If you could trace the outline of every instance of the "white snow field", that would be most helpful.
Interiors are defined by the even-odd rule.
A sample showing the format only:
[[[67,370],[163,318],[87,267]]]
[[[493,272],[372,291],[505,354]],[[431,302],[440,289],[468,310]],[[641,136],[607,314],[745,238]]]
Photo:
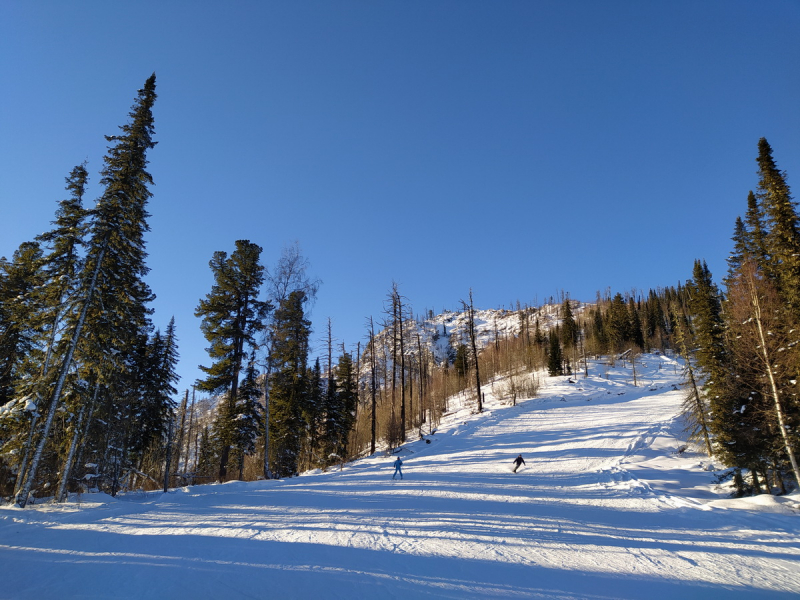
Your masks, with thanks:
[[[633,385],[630,363],[611,368],[592,363],[589,378],[543,378],[539,396],[512,406],[494,397],[492,385],[486,385],[487,408],[481,415],[456,405],[427,443],[418,439],[401,448],[405,480],[391,480],[393,456],[377,455],[326,473],[308,473],[288,480],[199,486],[160,493],[131,493],[121,496],[87,495],[63,505],[42,504],[24,509],[0,507],[0,598],[347,598],[536,598],[583,599],[800,598],[800,496],[766,496],[737,500],[729,498],[729,489],[715,485],[712,461],[700,453],[675,451],[685,443],[678,414],[682,396],[678,363],[666,356],[646,355],[636,364],[638,387]],[[521,452],[527,465],[513,475],[511,462]]]

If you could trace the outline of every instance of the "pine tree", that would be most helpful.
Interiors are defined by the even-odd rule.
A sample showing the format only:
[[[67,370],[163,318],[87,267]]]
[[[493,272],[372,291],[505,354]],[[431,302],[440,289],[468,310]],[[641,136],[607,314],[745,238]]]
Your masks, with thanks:
[[[154,297],[143,279],[147,273],[144,235],[148,229],[146,205],[151,195],[148,187],[153,181],[147,170],[147,151],[155,146],[152,109],[156,99],[154,73],[139,92],[130,114],[130,122],[121,127],[122,135],[105,137],[112,143],[105,158],[101,181],[104,191],[94,211],[86,257],[75,302],[81,308],[67,319],[67,331],[60,349],[60,365],[40,437],[29,472],[18,500],[22,507],[28,500],[67,378],[77,353],[82,362],[92,359],[96,376],[105,379],[110,383],[124,372],[129,362],[129,352],[136,338],[149,324],[147,303]]]
[[[592,337],[596,353],[602,354],[608,351],[609,343],[608,339],[606,322],[602,311],[598,305],[592,312]]]
[[[737,216],[735,221],[734,232],[732,239],[734,246],[732,252],[727,259],[728,267],[728,278],[734,277],[744,262],[751,255],[750,244],[750,237],[748,232],[741,217]]]
[[[459,377],[465,377],[468,372],[469,366],[468,350],[466,345],[462,344],[458,344],[453,365],[456,372]]]
[[[644,340],[639,308],[633,298],[631,297],[628,302],[628,306],[630,329],[630,340],[637,348],[644,349]]]
[[[558,332],[552,330],[549,337],[548,366],[548,374],[551,376],[559,376],[564,374],[562,352]]]
[[[571,303],[569,299],[565,299],[562,304],[561,311],[561,338],[563,346],[565,350],[570,350],[575,348],[577,344],[579,329],[574,317],[571,307]]]
[[[43,279],[42,266],[42,250],[37,242],[24,242],[14,253],[12,261],[0,263],[0,406],[4,405],[16,397],[16,388],[20,383],[24,372],[32,370],[23,368],[28,358],[36,348],[37,336],[35,317],[39,308],[39,299],[36,293]]]
[[[721,385],[729,372],[726,364],[725,327],[721,313],[721,295],[705,262],[696,260],[693,269],[693,277],[685,284],[688,312],[692,320],[698,347],[696,357],[698,365],[705,375],[705,388],[713,389],[715,385]]]
[[[40,317],[42,330],[46,337],[45,350],[41,372],[43,383],[50,369],[53,353],[62,321],[75,296],[78,279],[83,266],[82,250],[85,245],[88,211],[83,208],[83,198],[88,180],[88,173],[84,165],[77,165],[66,179],[70,197],[60,202],[53,229],[38,236],[36,240],[51,250],[44,258],[43,269],[45,280],[40,291],[42,311]]]
[[[621,294],[617,293],[613,298],[608,309],[607,320],[605,320],[606,329],[606,333],[611,351],[618,352],[622,350],[625,344],[631,341],[631,330],[630,315]]]
[[[304,408],[308,401],[308,386],[306,378],[310,322],[305,316],[303,306],[306,300],[306,294],[299,290],[290,293],[274,313],[274,341],[273,360],[274,370],[271,381],[269,436],[270,436],[270,471],[278,477],[287,477],[296,474],[302,439],[302,416]]]
[[[131,449],[142,452],[153,442],[161,442],[167,433],[166,428],[173,416],[175,405],[173,398],[177,391],[174,385],[179,379],[176,370],[179,358],[174,317],[170,319],[164,335],[158,329],[148,342],[144,355],[145,375],[140,393],[141,399],[137,406],[135,418],[130,420],[137,430],[137,446]]]
[[[693,332],[684,311],[678,312],[676,307],[676,314],[675,318],[677,325],[675,332],[675,339],[678,350],[685,362],[684,369],[684,374],[686,394],[682,407],[683,415],[686,422],[685,431],[689,432],[689,442],[695,442],[702,441],[709,456],[714,455],[710,439],[708,421],[708,411],[700,390],[700,383],[697,379],[690,348],[694,346]]]
[[[306,303],[313,304],[321,281],[310,277],[307,272],[310,266],[309,260],[302,255],[299,244],[296,240],[293,244],[284,247],[280,258],[276,265],[266,273],[268,297],[273,306],[279,306],[286,300],[291,292],[300,290],[306,294]],[[264,378],[264,395],[265,399],[264,428],[265,433],[263,446],[265,458],[263,468],[263,474],[266,480],[272,478],[273,474],[270,470],[270,443],[269,428],[270,386],[273,370],[274,332],[274,320],[266,328],[264,343],[267,352],[266,371]]]
[[[303,464],[309,468],[324,466],[325,462],[325,450],[324,446],[325,434],[325,414],[330,386],[323,384],[322,371],[319,358],[317,358],[312,368],[307,371],[307,400],[303,404],[301,420],[304,424],[307,433],[305,437],[303,452],[304,457]]]
[[[220,451],[219,480],[224,481],[227,475],[227,465],[231,446],[235,443],[235,428],[232,421],[238,419],[237,408],[240,373],[249,348],[254,350],[257,346],[256,334],[265,328],[265,317],[271,305],[258,299],[264,276],[264,269],[259,262],[262,248],[247,240],[237,240],[235,251],[229,256],[223,251],[215,252],[209,264],[213,273],[215,282],[210,293],[199,304],[194,315],[202,318],[201,329],[210,346],[207,350],[214,363],[210,367],[200,366],[206,374],[206,378],[198,383],[198,388],[209,393],[223,394],[226,405],[218,414],[218,418],[226,422],[219,423],[216,430],[219,435]]]
[[[764,239],[770,266],[768,274],[774,277],[780,295],[787,303],[795,317],[800,317],[800,231],[798,227],[798,217],[784,173],[778,169],[772,155],[772,149],[765,138],[760,138],[758,145],[759,154],[757,160],[760,178],[757,195],[768,225],[768,231]]]
[[[746,424],[747,429],[730,427],[724,432],[730,436],[730,430],[737,431],[738,435],[734,442],[745,442],[737,450],[738,454],[746,454],[750,460],[740,465],[749,467],[753,472],[765,471],[764,463],[768,460],[786,463],[800,486],[800,467],[796,458],[797,440],[794,432],[800,423],[800,419],[788,384],[795,372],[792,365],[780,358],[788,344],[788,333],[783,327],[780,306],[784,303],[774,283],[762,274],[754,263],[745,263],[737,280],[733,281],[729,291],[729,307],[738,350],[739,379],[746,368],[756,376],[746,378],[753,383],[751,398],[759,402],[755,414],[756,420]],[[741,414],[747,408],[747,404],[742,404]],[[764,434],[771,431],[774,437]],[[780,450],[780,456],[775,454],[775,450]]]
[[[239,480],[243,480],[243,468],[245,456],[254,454],[256,450],[256,442],[263,429],[262,407],[260,403],[261,391],[258,381],[259,373],[255,366],[255,355],[253,351],[250,356],[238,394],[234,413],[227,418],[234,426],[232,434],[234,452],[237,458]]]
[[[28,337],[30,344],[20,371],[28,375],[18,378],[16,397],[30,399],[32,405],[39,406],[47,395],[47,385],[50,378],[54,352],[64,314],[68,309],[82,263],[80,253],[86,228],[85,223],[86,212],[81,205],[88,176],[84,165],[76,166],[66,180],[70,198],[60,201],[53,229],[35,238],[45,253],[41,260],[41,276],[30,277],[25,285],[34,285],[34,289],[19,297],[29,297],[25,303],[6,306],[0,302],[0,314],[6,313],[7,320],[9,310],[17,313],[26,308],[29,312],[27,320],[18,313],[14,318],[17,324],[27,321]],[[17,414],[18,430],[2,437],[14,445],[20,438],[25,437],[25,450],[19,453],[21,460],[17,466],[17,478],[16,491],[25,479],[35,434],[39,423],[40,411],[9,411]],[[0,323],[5,318],[0,315]]]
[[[332,420],[334,426],[330,428],[331,453],[336,455],[343,462],[347,457],[347,447],[348,437],[355,421],[355,413],[357,404],[356,379],[355,368],[350,353],[344,352],[339,359],[336,371],[336,396],[335,413]]]

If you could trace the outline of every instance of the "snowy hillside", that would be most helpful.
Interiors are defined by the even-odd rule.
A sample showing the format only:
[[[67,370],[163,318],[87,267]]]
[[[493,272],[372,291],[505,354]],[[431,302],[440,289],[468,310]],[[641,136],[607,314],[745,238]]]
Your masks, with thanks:
[[[441,363],[444,357],[449,355],[451,362],[454,355],[454,348],[460,343],[469,345],[468,330],[468,318],[465,312],[444,311],[440,314],[418,319],[410,323],[413,329],[408,336],[413,342],[418,332],[422,346],[432,352],[437,364]],[[475,329],[477,346],[486,347],[496,339],[510,338],[520,335],[520,311],[500,309],[475,309]],[[561,305],[547,304],[540,307],[521,309],[527,311],[531,329],[538,318],[541,332],[545,333],[562,321],[560,315]],[[588,305],[575,301],[571,301],[572,309],[576,319]],[[377,336],[378,343],[389,334],[387,330],[383,330]],[[409,350],[414,350],[413,343]]]
[[[639,386],[634,388],[630,369],[591,364],[589,379],[543,378],[539,397],[510,406],[493,399],[492,384],[486,384],[487,409],[481,415],[454,400],[439,429],[431,437],[402,446],[404,480],[391,480],[393,456],[376,455],[326,473],[310,473],[288,480],[179,488],[167,494],[131,494],[117,498],[85,496],[65,505],[0,509],[0,556],[3,566],[3,598],[451,598],[647,598],[796,598],[800,592],[800,496],[761,496],[738,500],[728,498],[728,488],[714,484],[714,463],[702,454],[678,451],[684,444],[677,414],[681,401],[679,365],[667,356],[646,355],[636,367]],[[512,460],[521,452],[527,464],[517,474],[511,472]]]

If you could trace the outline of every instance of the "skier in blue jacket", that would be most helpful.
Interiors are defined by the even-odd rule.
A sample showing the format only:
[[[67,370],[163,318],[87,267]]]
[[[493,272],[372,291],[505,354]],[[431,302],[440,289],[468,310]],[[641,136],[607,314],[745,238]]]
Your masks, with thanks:
[[[403,475],[401,469],[401,467],[403,463],[399,457],[398,457],[393,464],[394,468],[395,466],[395,471],[391,479],[395,479],[395,476],[399,473],[401,480],[403,479]]]

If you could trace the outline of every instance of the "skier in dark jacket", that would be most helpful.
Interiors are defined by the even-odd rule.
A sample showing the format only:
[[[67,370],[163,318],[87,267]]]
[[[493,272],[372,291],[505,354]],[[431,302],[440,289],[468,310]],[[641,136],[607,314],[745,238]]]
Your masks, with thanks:
[[[517,458],[513,461],[515,466],[514,467],[513,472],[516,473],[518,468],[522,465],[526,464],[525,463],[524,459],[523,459],[521,454],[519,454]]]
[[[403,475],[401,469],[401,467],[403,463],[399,457],[398,457],[394,463],[393,464],[394,468],[395,466],[395,471],[392,478],[395,479],[395,476],[399,473],[401,480],[403,479]]]

